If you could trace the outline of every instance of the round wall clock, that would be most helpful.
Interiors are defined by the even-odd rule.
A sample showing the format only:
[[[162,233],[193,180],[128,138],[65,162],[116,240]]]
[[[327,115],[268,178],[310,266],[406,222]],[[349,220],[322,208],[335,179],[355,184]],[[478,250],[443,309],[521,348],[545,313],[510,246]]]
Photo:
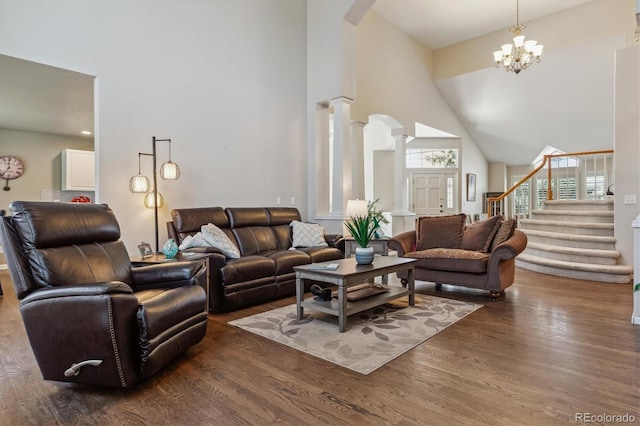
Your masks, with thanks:
[[[0,179],[5,179],[6,183],[3,189],[6,191],[10,190],[9,184],[9,180],[15,179],[21,176],[24,172],[24,166],[21,160],[14,156],[7,155],[5,156],[0,156]]]

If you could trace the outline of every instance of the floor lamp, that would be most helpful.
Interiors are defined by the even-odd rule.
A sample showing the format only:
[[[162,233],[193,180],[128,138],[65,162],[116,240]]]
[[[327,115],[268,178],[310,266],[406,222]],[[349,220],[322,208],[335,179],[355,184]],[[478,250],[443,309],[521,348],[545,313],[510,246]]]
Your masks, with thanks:
[[[158,139],[154,136],[152,139],[152,153],[138,153],[138,174],[131,178],[129,184],[129,188],[132,193],[146,193],[144,201],[145,206],[149,208],[154,208],[155,242],[155,252],[159,253],[159,226],[158,209],[164,204],[164,200],[157,188],[157,142],[169,142],[169,160],[162,165],[160,171],[160,176],[166,180],[175,180],[179,178],[180,174],[180,170],[177,164],[171,161],[171,139]],[[149,179],[144,175],[141,174],[140,167],[140,156],[151,156],[153,160],[153,187],[150,187]]]

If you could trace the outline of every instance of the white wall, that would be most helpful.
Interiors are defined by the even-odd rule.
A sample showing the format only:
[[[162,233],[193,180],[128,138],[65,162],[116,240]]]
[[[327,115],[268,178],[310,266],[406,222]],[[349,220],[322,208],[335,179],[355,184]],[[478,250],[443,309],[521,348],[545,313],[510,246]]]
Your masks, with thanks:
[[[366,122],[371,114],[384,114],[392,117],[403,125],[405,134],[414,135],[416,122],[459,136],[461,141],[461,176],[474,172],[477,176],[477,193],[481,194],[487,191],[488,168],[486,160],[463,126],[439,93],[431,77],[431,52],[422,45],[385,21],[370,10],[356,28],[357,42],[357,95],[352,107],[352,117],[356,120]],[[477,196],[475,202],[467,202],[464,197],[460,210],[469,214],[482,213],[482,196]]]
[[[61,192],[61,153],[64,148],[93,151],[93,142],[92,138],[71,137],[5,129],[0,129],[0,155],[14,155],[21,159],[25,167],[25,173],[19,178],[9,182],[10,191],[0,190],[0,209],[8,210],[9,203],[16,200],[29,201],[41,200],[41,190],[52,191],[53,198],[68,202],[75,196],[81,194],[93,197],[93,192],[84,193],[73,191]],[[0,186],[5,187],[5,181],[1,180]]]
[[[617,50],[615,57],[615,126],[614,146],[615,152],[615,172],[613,189],[615,206],[614,229],[616,241],[616,249],[622,254],[619,263],[633,266],[633,235],[631,224],[640,213],[640,174],[638,167],[640,160],[640,45]],[[636,204],[624,205],[624,195],[632,195],[636,197]]]
[[[160,181],[159,188],[167,201],[161,212],[160,240],[166,239],[164,224],[171,208],[190,206],[274,206],[277,194],[288,204],[292,196],[296,197],[296,205],[306,217],[306,102],[306,3],[298,0],[251,0],[217,1],[187,0],[116,2],[80,2],[72,0],[52,0],[45,2],[2,2],[0,9],[0,53],[96,76],[96,146],[98,166],[97,199],[111,205],[120,221],[124,240],[132,254],[141,240],[153,242],[153,211],[143,208],[142,195],[128,193],[128,179],[137,172],[137,152],[151,152],[151,136],[173,139],[173,160],[181,166],[182,174],[178,181]],[[159,144],[159,157],[163,162],[167,155],[167,144]],[[143,172],[150,174],[151,164],[143,158]]]
[[[488,192],[503,192],[510,188],[510,186],[507,181],[507,165],[504,163],[489,163],[489,171]]]

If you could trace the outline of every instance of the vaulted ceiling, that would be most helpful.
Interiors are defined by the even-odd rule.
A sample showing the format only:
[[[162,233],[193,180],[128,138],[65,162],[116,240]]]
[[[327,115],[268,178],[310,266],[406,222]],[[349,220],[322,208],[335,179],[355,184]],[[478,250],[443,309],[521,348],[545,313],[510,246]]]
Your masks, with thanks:
[[[372,10],[389,22],[433,50],[445,47],[490,33],[500,29],[507,28],[515,24],[516,13],[518,8],[516,0],[377,0],[373,5]],[[520,21],[525,22],[591,1],[592,0],[519,0]]]
[[[608,25],[620,28],[630,28],[634,20],[632,2],[625,0],[519,0],[520,22],[536,28],[535,35],[546,45],[542,62],[516,75],[492,66],[492,51],[499,49],[500,42],[508,43],[511,37],[507,29],[516,23],[516,0],[377,0],[371,9],[390,23],[431,49],[436,50],[487,35],[492,39],[497,33],[505,33],[494,46],[484,47],[487,64],[472,70],[435,80],[436,87],[489,162],[502,162],[508,165],[529,165],[546,145],[553,146],[565,152],[575,152],[613,148],[613,124],[614,52],[628,43],[623,30],[606,34],[597,31],[598,22],[593,23],[593,9],[603,11],[605,16],[611,10],[623,10],[624,14]],[[562,21],[548,15],[559,14],[575,21],[574,26],[583,25],[579,35],[570,34]],[[556,42],[549,47],[548,38],[565,39],[574,40],[561,47]],[[463,48],[455,54],[465,54]],[[612,20],[611,15],[601,18]]]
[[[624,37],[612,37],[567,51],[545,53],[543,62],[517,76],[494,68],[488,68],[436,81],[437,87],[489,161],[513,165],[528,164],[546,144],[568,152],[579,150],[607,148],[612,139],[612,90],[613,70],[612,51],[625,45]],[[81,130],[93,130],[93,77],[0,55],[0,128],[5,128],[77,136]],[[515,0],[377,0],[372,7],[373,11],[392,24],[434,50],[500,30],[505,30],[505,43],[508,36],[506,29],[515,23],[516,4]],[[520,21],[525,22],[587,3],[591,0],[520,0]]]

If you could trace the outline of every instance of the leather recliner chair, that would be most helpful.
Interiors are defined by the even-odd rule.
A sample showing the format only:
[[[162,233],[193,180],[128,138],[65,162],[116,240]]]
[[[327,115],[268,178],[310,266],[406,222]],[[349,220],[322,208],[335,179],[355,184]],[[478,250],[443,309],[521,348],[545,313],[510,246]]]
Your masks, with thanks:
[[[10,204],[11,216],[0,215],[0,239],[17,296],[21,301],[19,307],[31,346],[44,379],[112,387],[128,387],[154,374],[177,356],[203,339],[207,328],[206,295],[203,288],[206,272],[201,262],[175,262],[132,268],[129,256],[120,237],[120,228],[112,211],[107,205],[17,201]]]

